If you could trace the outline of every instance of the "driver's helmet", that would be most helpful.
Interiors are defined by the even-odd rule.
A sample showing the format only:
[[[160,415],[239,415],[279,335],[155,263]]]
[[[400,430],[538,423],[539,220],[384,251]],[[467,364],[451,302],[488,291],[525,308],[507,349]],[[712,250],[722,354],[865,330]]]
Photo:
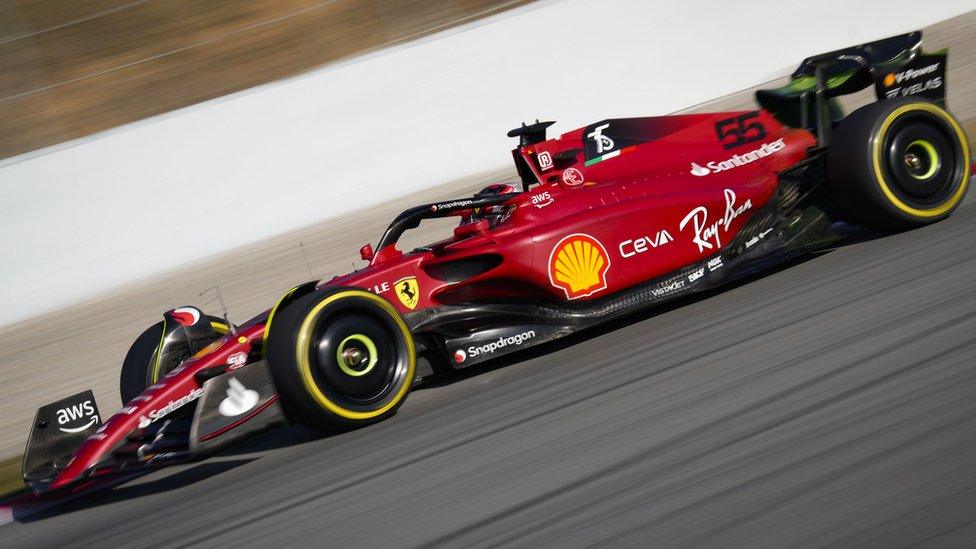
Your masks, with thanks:
[[[510,214],[512,207],[501,204],[477,208],[475,208],[468,216],[462,217],[461,225],[484,219],[488,220],[491,227],[495,226],[506,217],[506,214]],[[511,183],[499,183],[487,186],[473,196],[476,198],[481,198],[517,192],[517,188]]]

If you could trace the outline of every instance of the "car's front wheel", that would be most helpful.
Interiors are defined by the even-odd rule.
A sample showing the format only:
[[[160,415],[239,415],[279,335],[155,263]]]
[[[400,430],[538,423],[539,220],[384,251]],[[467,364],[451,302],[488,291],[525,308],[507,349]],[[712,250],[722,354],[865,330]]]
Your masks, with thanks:
[[[416,366],[416,355],[413,337],[403,320],[390,303],[375,294],[355,288],[333,288],[313,292],[301,297],[275,313],[267,329],[266,357],[285,412],[291,421],[325,432],[336,432],[376,422],[391,416],[404,401],[414,379]]]

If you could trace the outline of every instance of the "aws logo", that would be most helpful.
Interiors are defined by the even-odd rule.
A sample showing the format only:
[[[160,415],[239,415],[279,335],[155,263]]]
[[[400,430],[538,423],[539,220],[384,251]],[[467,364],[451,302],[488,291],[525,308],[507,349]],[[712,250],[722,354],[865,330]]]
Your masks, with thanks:
[[[59,430],[66,433],[78,433],[86,430],[94,425],[99,421],[93,404],[91,400],[87,400],[81,403],[68,406],[57,410],[56,413]],[[90,417],[89,421],[82,425],[77,427],[71,427],[69,426],[77,420],[83,420]]]
[[[604,246],[595,238],[587,234],[577,233],[562,238],[554,247],[550,255],[548,268],[550,283],[555,287],[563,290],[569,300],[588,296],[607,288],[606,275],[610,266],[609,256]]]

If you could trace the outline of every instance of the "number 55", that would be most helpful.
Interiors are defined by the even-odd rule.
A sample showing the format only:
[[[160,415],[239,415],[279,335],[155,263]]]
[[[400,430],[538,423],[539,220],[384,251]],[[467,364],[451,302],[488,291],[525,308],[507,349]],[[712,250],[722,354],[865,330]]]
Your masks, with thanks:
[[[724,149],[730,149],[765,138],[767,134],[765,129],[761,122],[757,121],[748,122],[752,119],[759,117],[759,111],[752,111],[734,118],[727,119],[720,121],[715,124],[716,133],[720,142],[724,141],[723,146]],[[729,138],[733,138],[731,141],[725,141]]]

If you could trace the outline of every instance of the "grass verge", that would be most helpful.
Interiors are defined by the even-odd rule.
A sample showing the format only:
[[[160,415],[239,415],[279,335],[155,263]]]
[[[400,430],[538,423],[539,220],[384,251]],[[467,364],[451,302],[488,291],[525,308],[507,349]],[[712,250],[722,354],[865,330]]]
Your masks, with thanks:
[[[163,2],[118,0],[14,0],[0,3],[0,158],[73,139],[300,73],[359,54],[390,46],[496,14],[523,4],[529,0],[247,0],[167,0]]]
[[[21,457],[17,457],[0,460],[0,500],[4,500],[19,493],[28,491],[24,485],[21,473]]]

